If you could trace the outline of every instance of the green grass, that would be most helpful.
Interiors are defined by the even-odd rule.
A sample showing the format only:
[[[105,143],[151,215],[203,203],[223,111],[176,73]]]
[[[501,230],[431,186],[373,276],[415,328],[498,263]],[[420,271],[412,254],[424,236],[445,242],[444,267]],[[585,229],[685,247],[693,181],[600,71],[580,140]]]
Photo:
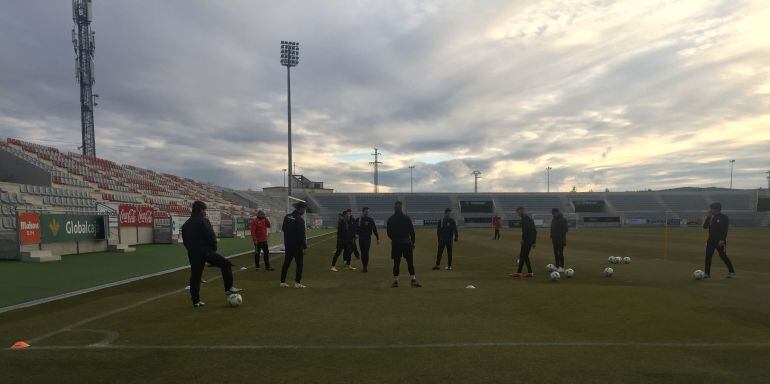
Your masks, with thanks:
[[[0,345],[6,346],[17,340],[29,340],[68,327],[73,328],[34,342],[27,351],[0,351],[0,371],[9,382],[131,382],[154,383],[183,382],[320,382],[327,383],[396,382],[442,383],[447,382],[529,382],[744,383],[765,382],[770,363],[770,266],[768,229],[732,229],[728,251],[738,271],[738,279],[724,280],[726,270],[716,257],[710,281],[692,281],[691,272],[702,267],[704,231],[693,229],[673,229],[664,259],[661,229],[582,229],[571,232],[566,263],[576,269],[576,277],[554,283],[547,280],[544,265],[553,261],[547,231],[540,231],[541,245],[534,254],[535,279],[513,280],[508,276],[518,253],[518,232],[508,230],[500,241],[491,241],[491,230],[463,230],[455,251],[455,271],[430,271],[435,255],[434,231],[419,231],[416,253],[417,274],[424,288],[390,288],[389,244],[375,245],[369,274],[348,271],[328,272],[328,263],[335,244],[332,236],[315,241],[306,257],[305,290],[278,289],[278,272],[237,271],[235,284],[246,289],[242,307],[227,308],[214,269],[207,269],[202,295],[208,306],[194,311],[184,290],[188,273],[184,271],[0,315]],[[633,264],[615,266],[616,276],[607,279],[601,275],[609,255],[630,256]],[[105,331],[116,335],[112,349],[82,347],[105,339]],[[175,292],[129,309],[99,316],[175,290]],[[184,349],[190,346],[241,346],[245,349]],[[240,265],[252,264],[250,255],[237,258]],[[295,349],[267,348],[259,349],[254,346],[299,346]],[[76,349],[34,349],[47,346],[70,346]],[[367,349],[345,349],[340,346],[380,346]],[[536,342],[540,344],[481,344]],[[729,343],[697,346],[693,343]],[[473,283],[478,289],[463,288]],[[441,347],[425,344],[453,344]],[[579,343],[566,345],[541,343]]]
[[[0,261],[0,307],[7,306],[87,288],[183,266],[189,265],[184,247],[180,245],[144,245],[136,246],[136,251],[129,253],[119,253],[103,252],[63,256],[62,261],[43,263],[28,263],[13,261]],[[225,238],[220,239],[219,252],[224,255],[234,254],[254,249],[251,237],[245,239]],[[270,234],[269,243],[278,245],[283,241],[280,233]],[[310,230],[308,236],[328,232],[328,230]]]

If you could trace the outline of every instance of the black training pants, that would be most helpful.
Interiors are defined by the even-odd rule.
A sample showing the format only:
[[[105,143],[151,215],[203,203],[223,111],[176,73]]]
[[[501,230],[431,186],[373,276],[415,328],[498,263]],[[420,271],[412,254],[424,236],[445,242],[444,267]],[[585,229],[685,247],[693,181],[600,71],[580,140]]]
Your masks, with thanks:
[[[727,267],[730,273],[735,273],[734,268],[731,262],[726,253],[726,246],[719,246],[717,242],[713,242],[709,241],[707,243],[705,265],[705,271],[706,275],[710,275],[711,265],[713,256],[715,251],[717,251],[720,257]]]
[[[500,239],[500,231],[499,229],[495,229],[494,234],[494,240],[496,240]]]
[[[286,249],[284,261],[281,272],[281,283],[285,283],[289,267],[293,259],[296,263],[295,280],[296,283],[301,283],[303,268],[304,254],[304,250],[300,249]]]
[[[188,259],[191,267],[191,274],[189,283],[192,302],[197,303],[200,299],[200,289],[201,281],[205,265],[207,262],[219,268],[221,272],[225,290],[229,290],[233,285],[232,265],[229,260],[216,253],[213,252],[206,255],[188,255]]]
[[[448,261],[448,266],[452,267],[453,249],[452,239],[439,239],[438,244],[438,248],[436,260],[436,266],[440,265],[443,254],[444,249],[446,248]]]
[[[558,268],[564,268],[564,251],[565,245],[561,243],[557,242],[553,242],[553,246],[555,259],[555,266]]]
[[[269,251],[268,242],[258,242],[255,246],[255,264],[258,269],[260,265],[260,251],[262,252],[264,260],[265,268],[268,269],[270,268]]]
[[[361,249],[361,258],[363,266],[365,269],[368,267],[369,259],[371,244],[371,238],[359,237],[359,242]]]
[[[521,273],[525,264],[529,273],[532,273],[532,270],[529,255],[533,244],[523,243],[521,246],[517,272]]]
[[[402,257],[406,259],[409,273],[411,276],[415,276],[415,270],[413,260],[413,248],[412,244],[408,243],[403,244],[397,243],[392,244],[391,256],[393,260],[393,276],[395,277],[399,276],[400,272],[400,264]]]
[[[332,261],[332,266],[335,266],[339,256],[342,254],[343,256],[343,260],[345,265],[350,265],[350,258],[352,250],[351,245],[349,241],[340,240],[338,239],[337,243],[337,247],[334,255]]]

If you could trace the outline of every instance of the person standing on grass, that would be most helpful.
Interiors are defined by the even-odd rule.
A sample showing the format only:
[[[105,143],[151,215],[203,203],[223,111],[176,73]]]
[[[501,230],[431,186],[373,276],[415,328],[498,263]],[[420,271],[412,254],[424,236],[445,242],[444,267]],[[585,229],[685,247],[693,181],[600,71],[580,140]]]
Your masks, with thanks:
[[[206,304],[200,300],[200,285],[205,264],[208,263],[219,268],[221,272],[226,295],[240,292],[241,290],[233,286],[232,262],[217,253],[217,242],[215,233],[206,215],[207,204],[196,200],[192,205],[191,216],[181,228],[183,243],[187,251],[191,269],[190,282],[190,293],[194,309]]]
[[[307,248],[305,220],[301,217],[305,214],[307,207],[306,203],[300,201],[294,204],[295,209],[292,213],[285,216],[282,225],[282,230],[284,235],[285,257],[281,272],[281,278],[280,287],[287,288],[290,286],[286,282],[288,271],[292,261],[295,261],[296,265],[294,288],[307,288],[301,283],[303,270],[304,252]]]
[[[431,270],[440,270],[441,259],[443,255],[444,248],[446,248],[448,262],[446,270],[452,270],[453,246],[452,242],[458,242],[458,234],[457,223],[451,216],[451,208],[446,208],[444,212],[444,217],[439,223],[437,229],[438,247],[436,260],[436,264]]]
[[[502,221],[500,217],[496,215],[493,219],[494,236],[493,239],[495,240],[499,240],[500,238],[500,232],[502,225]]]
[[[356,270],[356,268],[351,266],[351,252],[352,254],[351,240],[353,236],[352,231],[351,221],[349,217],[352,211],[348,209],[349,210],[343,211],[338,222],[337,235],[337,247],[334,255],[332,259],[330,270],[335,273],[339,271],[336,267],[336,263],[341,252],[343,256],[343,262],[346,268],[347,269]]]
[[[710,205],[709,215],[704,220],[703,228],[709,230],[706,248],[705,269],[705,278],[710,278],[711,265],[714,252],[717,251],[720,257],[727,267],[729,272],[727,278],[734,278],[736,275],[733,265],[726,253],[726,242],[729,226],[729,217],[721,213],[722,207],[720,202],[715,202]]]
[[[263,254],[265,267],[265,271],[274,271],[270,264],[269,256],[268,235],[268,228],[271,228],[271,224],[264,211],[260,210],[257,215],[257,218],[253,220],[250,228],[253,241],[255,245],[255,270],[260,270],[260,252]]]
[[[512,277],[516,278],[520,277],[525,263],[528,271],[525,277],[533,277],[530,259],[529,257],[531,250],[535,248],[536,246],[537,231],[533,219],[528,215],[526,215],[524,207],[518,207],[516,211],[521,220],[522,236],[520,254],[518,263],[517,272],[512,273]]]
[[[350,242],[352,255],[354,255],[358,261],[361,258],[356,241],[358,238],[358,234],[359,230],[358,226],[358,222],[353,216],[352,209],[347,209],[349,215],[348,218],[350,222],[350,231],[351,235]]]
[[[400,263],[402,258],[406,259],[408,268],[411,278],[411,287],[421,287],[421,284],[417,281],[415,271],[413,257],[413,251],[415,247],[415,232],[412,220],[410,217],[403,213],[402,203],[398,200],[394,205],[394,214],[387,220],[387,234],[391,242],[391,256],[393,260],[393,281],[391,287],[399,287]]]
[[[568,230],[568,224],[566,219],[558,208],[553,208],[552,211],[553,218],[551,222],[551,229],[550,238],[551,236],[553,246],[556,266],[559,273],[564,273],[564,249],[567,244],[566,238]]]
[[[359,238],[359,243],[361,247],[361,258],[363,265],[362,273],[367,273],[368,271],[369,256],[371,245],[371,238],[373,233],[376,238],[377,244],[379,246],[380,240],[375,221],[369,216],[369,208],[365,206],[362,210],[362,216],[357,221],[358,234]]]

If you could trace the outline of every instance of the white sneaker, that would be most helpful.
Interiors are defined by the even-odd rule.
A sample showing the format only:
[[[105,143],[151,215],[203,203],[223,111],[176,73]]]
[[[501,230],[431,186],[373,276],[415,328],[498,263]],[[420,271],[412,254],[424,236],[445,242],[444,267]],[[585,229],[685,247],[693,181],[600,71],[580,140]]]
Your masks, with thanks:
[[[279,287],[282,288],[289,288],[290,286],[290,285],[284,282],[280,283]]]
[[[294,286],[294,288],[298,288],[300,289],[307,288],[306,286],[300,283],[295,283]]]
[[[564,273],[564,268],[560,267],[557,269],[557,272],[562,273]]]
[[[225,291],[225,294],[229,295],[232,294],[238,293],[242,291],[243,290],[235,287],[231,287],[230,289]]]

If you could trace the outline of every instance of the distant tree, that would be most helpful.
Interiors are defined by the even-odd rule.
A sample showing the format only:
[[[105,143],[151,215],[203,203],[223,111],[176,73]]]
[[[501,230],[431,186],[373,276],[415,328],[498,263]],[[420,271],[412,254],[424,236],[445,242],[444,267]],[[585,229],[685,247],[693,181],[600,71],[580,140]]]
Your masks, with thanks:
[[[594,192],[592,188],[588,190],[590,191],[588,192],[592,192],[590,193]]]
[[[573,186],[570,192],[573,193],[577,193],[577,187],[575,186]]]
[[[609,188],[605,188],[605,192],[608,192],[606,193],[610,192]]]

